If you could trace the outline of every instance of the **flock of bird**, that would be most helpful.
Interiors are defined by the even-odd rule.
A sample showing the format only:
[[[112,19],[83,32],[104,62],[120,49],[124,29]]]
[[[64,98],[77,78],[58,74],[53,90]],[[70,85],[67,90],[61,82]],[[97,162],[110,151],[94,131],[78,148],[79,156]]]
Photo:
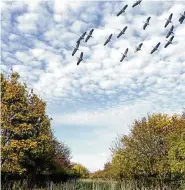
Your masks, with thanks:
[[[74,47],[72,54],[73,57],[77,51],[78,49],[79,51],[79,47],[81,40],[83,40],[85,38],[85,42],[87,42],[92,36],[94,29],[91,29],[89,33],[86,38],[84,37],[86,36],[87,32],[84,32],[79,38],[76,43],[76,47]],[[172,21],[173,13],[171,13],[166,22],[164,26],[165,28],[170,24],[168,23],[172,23]],[[125,5],[117,14],[117,17],[124,13],[128,6],[129,5]],[[170,37],[170,38],[165,45],[164,48],[167,48],[171,43],[172,45],[173,38],[174,40],[174,35]],[[143,30],[145,30],[148,25],[150,25],[150,21],[151,17],[148,17],[146,21],[143,26]],[[127,47],[121,58],[120,62],[122,62],[127,56],[128,50],[129,50]],[[172,25],[168,33],[167,34],[166,38],[167,38],[171,35],[174,34],[173,29],[174,31],[174,26]],[[161,43],[159,41],[156,46],[152,48],[151,54],[153,54],[159,47]],[[117,37],[118,38],[124,34],[127,29],[127,26],[121,30]],[[105,47],[111,40],[113,34],[110,34],[108,38],[106,40],[104,44]],[[185,18],[185,10],[183,15],[182,13],[181,16],[179,19],[180,24],[182,24]],[[81,64],[80,63],[83,59],[83,52],[81,52],[80,57],[78,57],[77,65]],[[136,53],[137,51],[141,51],[141,47],[143,46],[143,43],[141,43],[136,47],[135,52]],[[133,8],[140,4],[143,1],[141,0],[137,0],[132,6]]]

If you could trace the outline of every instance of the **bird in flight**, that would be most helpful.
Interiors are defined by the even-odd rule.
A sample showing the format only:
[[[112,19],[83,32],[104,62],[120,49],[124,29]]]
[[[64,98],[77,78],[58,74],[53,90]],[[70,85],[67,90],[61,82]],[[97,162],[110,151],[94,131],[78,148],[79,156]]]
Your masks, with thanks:
[[[135,2],[132,7],[134,8],[135,7],[138,5],[141,5],[139,4],[143,1],[141,0],[139,0]]]
[[[125,13],[125,11],[128,6],[129,5],[125,5],[117,14],[117,17],[121,15],[123,13]]]
[[[169,23],[172,23],[171,18],[172,20],[173,13],[171,13],[169,17],[167,17],[169,18],[165,20],[167,20],[165,24],[165,29],[167,27]]]
[[[139,47],[136,47],[135,54],[137,51],[141,51],[141,47],[143,46],[143,43],[141,43],[137,46]]]
[[[151,52],[152,55],[156,50],[158,50],[159,47],[161,43],[159,42],[153,49]]]
[[[118,39],[121,35],[125,34],[126,29],[127,31],[127,26],[122,29],[124,30],[121,30],[117,37]]]
[[[171,43],[172,45],[172,39],[173,41],[174,37],[173,35],[165,45],[165,48],[169,46]]]
[[[91,30],[85,40],[86,43],[89,39],[90,38],[92,37],[92,32],[93,34],[94,29],[91,29]]]
[[[127,48],[124,53],[120,61],[121,63],[125,58],[126,56],[127,58],[128,49],[129,48]]]
[[[109,41],[110,43],[111,37],[112,39],[112,34],[110,34],[110,35],[106,41],[105,40],[104,47]]]
[[[77,65],[81,64],[80,63],[83,59],[83,52],[81,52],[79,59],[78,57]]]
[[[143,29],[144,31],[149,24],[149,20],[150,22],[151,17],[148,17],[146,21],[147,22],[143,22],[145,23],[143,27]]]

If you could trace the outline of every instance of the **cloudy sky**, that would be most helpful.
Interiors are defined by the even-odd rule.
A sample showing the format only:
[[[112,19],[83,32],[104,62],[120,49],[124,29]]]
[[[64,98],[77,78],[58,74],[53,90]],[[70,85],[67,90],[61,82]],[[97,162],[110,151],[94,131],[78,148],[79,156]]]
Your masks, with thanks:
[[[155,112],[174,113],[180,113],[185,105],[185,20],[183,24],[178,23],[179,15],[185,11],[185,1],[155,1],[143,0],[140,6],[132,8],[134,1],[58,1],[12,1],[0,2],[1,14],[1,70],[7,76],[11,67],[21,75],[21,81],[25,82],[42,98],[47,101],[47,114],[53,118],[52,127],[58,139],[66,142],[72,151],[73,161],[84,164],[91,171],[101,169],[110,156],[109,148],[118,134],[128,134],[130,126],[134,120]],[[172,44],[165,49],[166,36],[171,26],[163,27],[170,13],[174,14],[172,18],[175,36]],[[89,32],[94,27],[93,37],[86,43],[82,39],[79,50],[73,57],[71,54],[78,38],[85,31]],[[125,14],[118,17],[116,15],[125,4],[129,4]],[[75,65],[80,52],[84,52],[84,59],[79,66]],[[120,59],[126,48],[129,48],[128,57],[121,63]],[[142,29],[144,22],[151,15],[150,24],[145,31]],[[126,33],[118,39],[117,35],[124,26],[128,26]],[[161,41],[160,49],[151,55],[152,46],[154,46]],[[135,47],[143,41],[142,51],[134,53]],[[103,46],[106,39],[112,33],[112,40],[107,46]]]

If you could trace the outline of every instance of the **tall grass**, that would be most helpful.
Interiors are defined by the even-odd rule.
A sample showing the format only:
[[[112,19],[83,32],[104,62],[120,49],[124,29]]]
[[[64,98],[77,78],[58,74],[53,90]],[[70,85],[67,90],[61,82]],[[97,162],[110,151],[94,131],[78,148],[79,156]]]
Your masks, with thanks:
[[[158,181],[159,182],[154,182],[149,184],[139,181],[125,181],[119,182],[113,181],[93,180],[80,180],[76,181],[72,181],[64,183],[56,184],[51,183],[53,182],[48,182],[48,183],[47,187],[43,188],[34,187],[32,190],[185,190],[185,182],[177,182],[169,184],[165,184]],[[24,183],[16,182],[11,185],[11,186],[7,184],[6,188],[2,186],[2,190],[29,190],[29,189],[24,181]]]

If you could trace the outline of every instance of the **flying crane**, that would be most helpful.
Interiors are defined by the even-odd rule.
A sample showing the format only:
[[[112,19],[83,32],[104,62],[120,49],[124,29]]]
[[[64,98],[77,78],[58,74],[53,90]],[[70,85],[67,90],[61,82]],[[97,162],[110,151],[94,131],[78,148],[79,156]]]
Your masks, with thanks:
[[[76,46],[75,48],[74,46],[74,49],[72,53],[72,56],[74,56],[74,55],[77,51],[78,49],[79,51],[79,44],[81,43],[77,43]]]
[[[140,4],[142,1],[143,0],[139,0],[135,2],[132,7],[134,8],[135,6],[140,5]]]
[[[151,52],[152,55],[156,50],[158,50],[158,46],[159,47],[161,43],[159,42],[153,49]]]
[[[125,13],[125,11],[128,6],[129,5],[125,5],[117,14],[117,17],[121,15],[123,13]]]
[[[124,53],[120,61],[121,63],[125,58],[126,56],[127,58],[128,49],[129,48],[127,48]]]
[[[92,32],[93,34],[94,29],[91,29],[91,30],[85,40],[86,43],[89,39],[90,38],[92,37]]]
[[[135,54],[137,51],[141,51],[141,48],[143,44],[144,43],[140,43],[137,48],[137,45],[136,47]]]
[[[143,22],[145,23],[143,27],[143,29],[144,31],[149,24],[149,20],[150,22],[151,17],[148,17],[146,21],[147,22]]]
[[[80,63],[83,59],[83,52],[81,52],[79,59],[78,57],[77,65],[81,64]]]
[[[118,39],[121,35],[125,34],[126,29],[127,31],[127,26],[122,29],[124,30],[121,30],[117,37]]]
[[[109,41],[110,43],[111,37],[112,39],[112,34],[111,33],[106,41],[105,40],[104,47]]]
[[[167,20],[165,24],[165,29],[167,27],[169,23],[172,23],[171,18],[172,20],[173,13],[171,13],[169,17],[167,17],[169,18],[165,20]]]
[[[167,43],[166,43],[164,48],[168,47],[171,43],[172,45],[172,41],[174,37],[175,36],[172,36]]]

